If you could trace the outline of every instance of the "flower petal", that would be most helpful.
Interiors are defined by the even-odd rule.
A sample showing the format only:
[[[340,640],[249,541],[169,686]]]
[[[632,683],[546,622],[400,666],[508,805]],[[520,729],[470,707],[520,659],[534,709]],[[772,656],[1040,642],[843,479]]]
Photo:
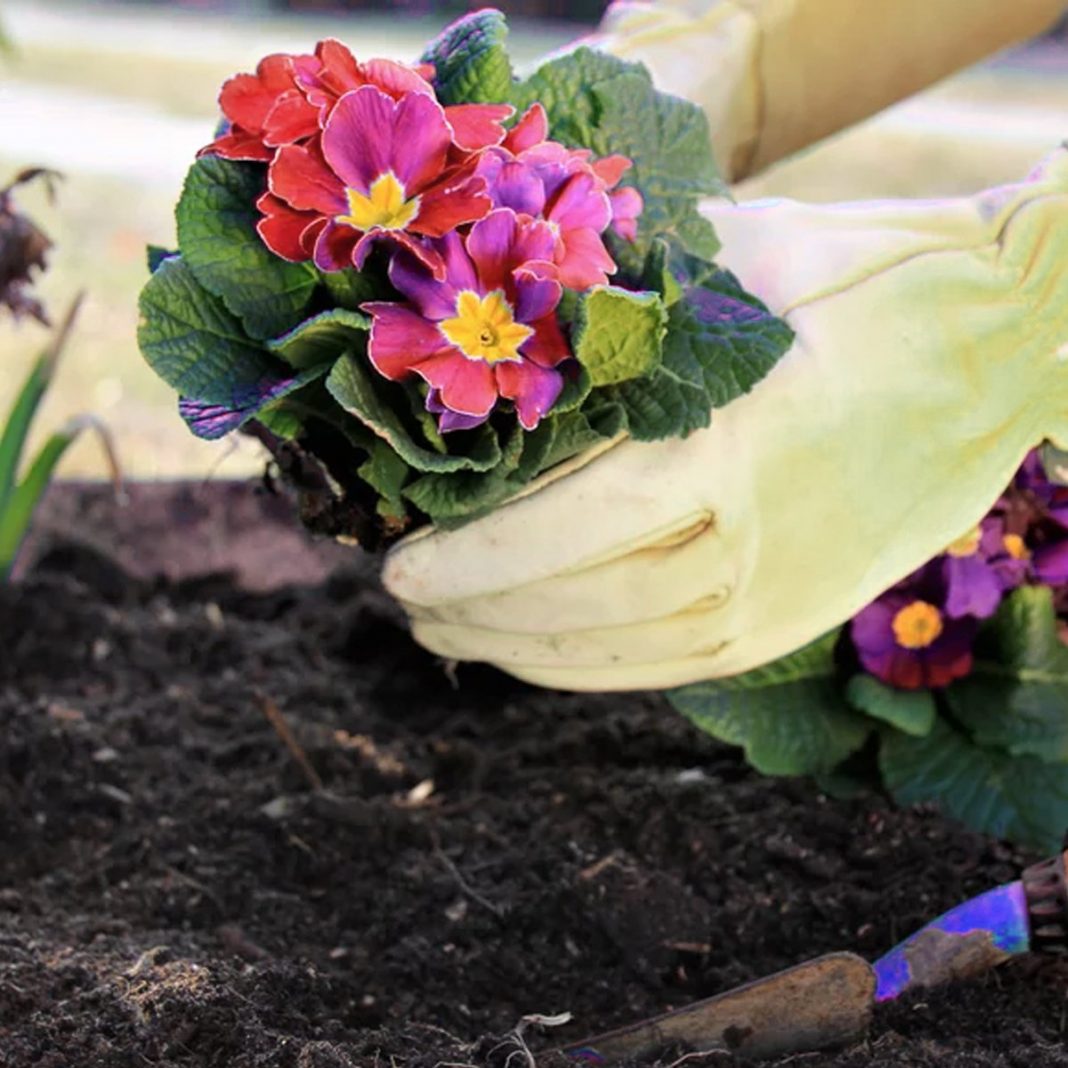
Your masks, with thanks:
[[[288,145],[279,148],[268,173],[268,187],[274,195],[284,200],[296,209],[316,211],[324,215],[331,216],[344,212],[348,207],[343,185],[317,154],[303,146]]]
[[[424,262],[410,255],[400,254],[394,257],[389,268],[390,281],[402,294],[414,303],[422,315],[431,320],[440,321],[455,315],[457,294],[462,289],[477,289],[477,277],[459,235],[454,233],[437,243],[436,248],[444,266],[444,277],[438,280]]]
[[[433,96],[433,87],[417,69],[397,61],[388,59],[373,59],[358,65],[360,73],[367,84],[375,86],[397,100],[410,93],[416,93]]]
[[[391,169],[393,141],[395,104],[390,96],[374,86],[364,86],[346,93],[338,100],[325,123],[322,139],[323,156],[345,186],[355,188],[366,195],[373,181]]]
[[[384,302],[369,302],[361,305],[361,309],[373,317],[368,348],[368,357],[379,373],[392,380],[402,379],[420,363],[451,347],[434,324],[428,321],[416,312],[398,303]]]
[[[521,346],[520,352],[527,359],[543,367],[554,367],[564,360],[571,357],[572,353],[559,325],[554,312],[527,324],[535,331]]]
[[[467,359],[459,350],[450,346],[448,349],[423,361],[413,368],[427,383],[439,391],[440,402],[454,412],[468,416],[483,417],[489,414],[498,399],[497,385],[491,366],[484,361]]]
[[[609,225],[612,217],[611,206],[607,194],[601,187],[593,174],[585,172],[572,175],[561,187],[546,213],[546,217],[557,224],[563,230],[589,228],[599,233]]]
[[[540,215],[544,208],[546,200],[544,185],[535,169],[497,152],[487,152],[481,157],[477,173],[485,179],[494,207],[505,207],[534,216]]]
[[[437,279],[444,277],[444,264],[439,254],[430,244],[402,231],[388,230],[373,228],[358,239],[352,251],[352,260],[355,267],[362,269],[367,256],[375,243],[386,242],[395,245],[424,266]]]
[[[632,161],[627,157],[616,154],[594,160],[590,163],[590,167],[594,174],[603,184],[606,189],[611,189],[616,186],[621,179],[623,174],[632,166]]]
[[[441,176],[452,141],[452,133],[441,105],[431,96],[420,93],[409,93],[397,103],[393,119],[390,168],[403,185],[409,198],[420,192]]]
[[[555,259],[561,283],[568,288],[583,290],[595,285],[607,284],[609,274],[615,274],[616,264],[607,250],[599,233],[591,229],[571,229],[562,234]]]
[[[280,95],[266,117],[263,127],[263,139],[265,144],[272,146],[293,144],[311,137],[319,132],[319,112],[298,89],[292,89]]]
[[[319,269],[327,272],[340,270],[353,266],[352,255],[354,247],[358,239],[358,232],[349,227],[339,225],[332,220],[328,220],[316,239],[313,251],[313,261]]]
[[[519,362],[501,362],[494,367],[497,384],[501,395],[514,401],[520,422],[526,430],[533,430],[557,400],[563,387],[563,378],[559,371],[542,367],[527,360]]]
[[[478,151],[487,147],[499,145],[507,133],[501,123],[515,112],[510,105],[467,104],[447,106],[444,110],[445,116],[453,132],[452,140],[459,147],[469,151]]]
[[[319,217],[313,212],[298,212],[268,192],[258,199],[256,205],[263,215],[255,227],[267,247],[277,255],[292,262],[301,262],[310,259],[309,252],[302,239],[306,230]]]
[[[232,160],[265,162],[271,160],[275,154],[273,149],[267,147],[263,144],[259,134],[253,134],[236,125],[197,152],[197,159],[206,155],[213,155]]]
[[[516,299],[515,317],[518,322],[530,323],[552,313],[558,305],[562,295],[562,286],[555,278],[525,266],[515,271]]]
[[[426,409],[433,414],[438,415],[438,428],[443,434],[451,431],[472,429],[486,422],[487,415],[477,416],[471,416],[455,412],[442,405],[440,398],[440,393],[437,389],[431,388],[426,399]]]
[[[546,111],[540,103],[536,102],[527,110],[507,135],[504,145],[510,152],[517,154],[545,141],[548,134],[548,121]]]
[[[422,192],[418,213],[408,226],[412,231],[430,237],[441,237],[453,231],[459,226],[479,220],[489,213],[493,205],[485,190],[485,184],[481,178],[471,178],[459,185],[440,183]]]

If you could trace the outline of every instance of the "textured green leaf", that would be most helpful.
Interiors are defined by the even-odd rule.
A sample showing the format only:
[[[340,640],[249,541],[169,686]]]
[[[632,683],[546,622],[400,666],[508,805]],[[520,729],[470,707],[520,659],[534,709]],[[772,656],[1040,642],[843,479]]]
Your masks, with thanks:
[[[239,322],[218,299],[200,285],[182,258],[174,257],[164,261],[143,288],[139,302],[141,321],[138,330],[138,341],[143,354],[156,373],[184,397],[212,404],[229,405],[239,402],[265,378],[284,366],[273,360],[260,346],[245,335]]]
[[[346,268],[339,271],[318,272],[319,281],[326,289],[334,306],[354,312],[358,312],[362,303],[377,299],[389,298],[390,291],[383,272],[381,278],[372,266],[376,261],[375,253],[374,249],[362,271],[357,271],[353,268]]]
[[[680,249],[711,260],[719,247],[712,225],[696,211],[699,196],[727,194],[715,165],[707,119],[702,109],[691,102],[657,91],[646,68],[584,47],[543,64],[529,79],[513,88],[513,99],[521,110],[539,99],[548,113],[551,136],[569,145],[591,149],[598,155],[621,153],[634,161],[622,184],[638,187],[645,202],[636,242],[614,241],[612,250],[619,264],[628,272],[639,274],[654,237],[665,236]]]
[[[365,315],[343,309],[332,309],[306,320],[281,337],[266,342],[266,348],[294,368],[301,369],[337,360],[346,351],[360,351],[364,345],[371,322]]]
[[[407,513],[400,493],[410,473],[410,468],[385,441],[378,439],[372,445],[369,457],[358,469],[358,475],[381,496],[378,509],[379,513],[390,517],[401,518]]]
[[[241,320],[248,335],[262,341],[288,331],[299,322],[317,284],[318,274],[310,264],[292,264],[271,253],[254,229],[259,216],[254,203],[267,186],[264,167],[210,156],[197,160],[189,170],[176,211],[178,238],[182,256],[201,285],[224,302],[228,309]]]
[[[1046,763],[1035,757],[1018,757],[981,747],[940,719],[926,737],[914,737],[898,731],[886,731],[881,741],[879,762],[887,787],[900,805],[936,801],[945,812],[982,833],[1003,837],[1046,851],[1059,850],[1063,830],[1068,824],[1068,763]]]
[[[969,730],[979,744],[996,747],[1017,755],[1033,755],[1049,761],[1068,760],[1068,648],[1059,640],[1051,590],[1047,587],[1023,587],[1007,596],[995,617],[985,625],[975,644],[975,663],[971,673],[948,688],[945,697],[957,721]]]
[[[474,430],[450,435],[450,440],[468,446],[465,454],[443,454],[419,444],[400,415],[401,404],[396,397],[397,387],[390,391],[391,383],[377,377],[361,360],[350,355],[346,355],[337,361],[327,380],[327,388],[340,405],[390,445],[405,462],[417,470],[425,472],[489,471],[501,461],[502,455],[496,436],[488,424]]]
[[[574,355],[588,372],[593,388],[619,383],[647,375],[660,364],[664,336],[667,326],[667,311],[659,294],[652,292],[636,292],[610,286],[591,289],[583,297],[573,340]]]
[[[854,708],[914,736],[922,737],[929,733],[934,724],[937,713],[935,698],[929,690],[905,691],[887,686],[871,675],[860,673],[851,678],[846,688],[846,698]]]
[[[700,728],[725,742],[743,747],[749,763],[764,774],[785,775],[813,774],[828,771],[863,745],[871,726],[846,705],[837,679],[833,653],[838,636],[837,630],[789,656],[739,676],[699,683],[667,691],[669,701]]]
[[[429,45],[420,61],[433,64],[435,71],[434,85],[439,99],[445,105],[468,103],[499,103],[508,101],[512,82],[512,70],[505,46],[508,30],[504,16],[497,10],[485,9],[470,14],[453,23]]]
[[[774,316],[755,298],[745,292],[730,273],[717,270],[703,285],[686,288],[682,299],[671,306],[661,365],[648,380],[628,382],[612,388],[608,393],[626,409],[631,435],[639,441],[686,435],[710,424],[712,408],[722,406],[753,388],[774,366],[792,344],[793,332],[786,323]]]
[[[626,427],[626,418],[621,407],[615,404],[603,404],[598,408],[587,411],[572,411],[554,417],[552,440],[536,472],[543,472],[621,433]]]
[[[490,471],[477,473],[463,472],[425,475],[405,488],[404,496],[410,500],[438,526],[444,529],[452,528],[484,514],[517,492],[522,483],[513,478],[521,459],[526,435],[517,424],[505,442],[502,451],[500,463]]]

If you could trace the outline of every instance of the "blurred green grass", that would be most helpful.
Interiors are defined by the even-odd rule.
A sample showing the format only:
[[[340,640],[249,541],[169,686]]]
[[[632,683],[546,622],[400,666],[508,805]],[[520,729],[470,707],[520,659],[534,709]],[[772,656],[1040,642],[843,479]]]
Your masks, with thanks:
[[[174,394],[146,368],[136,347],[137,295],[145,279],[144,245],[174,245],[173,209],[179,179],[146,180],[103,162],[68,168],[54,206],[37,186],[18,191],[18,202],[55,240],[50,269],[38,287],[56,318],[78,290],[87,289],[87,300],[55,387],[38,422],[37,437],[74,411],[92,409],[114,428],[125,469],[134,477],[200,477],[254,473],[262,464],[259,448],[246,441],[210,444],[194,440],[177,417]],[[792,195],[815,200],[904,195],[947,195],[1022,176],[1055,139],[1045,140],[1050,115],[1068,115],[1068,86],[1062,54],[1024,53],[959,77],[906,106],[913,112],[872,121],[747,183],[740,195]],[[368,20],[329,25],[320,20],[225,23],[204,15],[180,19],[173,43],[166,40],[166,24],[155,14],[142,17],[153,34],[151,47],[139,48],[139,8],[134,10],[125,40],[78,32],[91,24],[83,8],[70,33],[54,33],[49,24],[8,20],[20,54],[0,77],[24,95],[38,87],[73,102],[104,98],[157,111],[161,119],[202,120],[206,141],[216,118],[215,100],[221,80],[271,49],[305,47],[331,32],[355,44],[361,53],[412,57],[439,26],[432,21]],[[7,409],[27,366],[48,335],[37,323],[0,320],[0,414]],[[518,61],[529,61],[582,31],[574,27],[540,26],[514,30]],[[66,476],[95,476],[104,472],[101,458],[90,441],[71,451],[61,470]],[[1001,123],[1020,115],[1020,135],[992,144],[984,129],[983,107],[995,108]],[[976,124],[947,133],[944,120],[926,122],[940,109],[975,109]],[[46,161],[13,155],[0,134],[0,185],[19,168]],[[168,146],[146,143],[139,150],[146,158]],[[1044,118],[1030,129],[1025,120],[1034,114]]]

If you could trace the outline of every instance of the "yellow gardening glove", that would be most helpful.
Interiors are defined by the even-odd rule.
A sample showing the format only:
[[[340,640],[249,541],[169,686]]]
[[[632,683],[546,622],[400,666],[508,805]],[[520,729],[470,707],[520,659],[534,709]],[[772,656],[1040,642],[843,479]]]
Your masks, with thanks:
[[[712,426],[685,439],[621,443],[534,482],[520,498],[455,532],[422,531],[395,548],[386,559],[384,582],[409,610],[416,639],[443,657],[489,661],[522,678],[567,690],[655,689],[745,671],[790,652],[831,629],[980,520],[1031,447],[1046,438],[1068,449],[1068,151],[1061,150],[1026,181],[961,200],[807,206],[787,201],[706,206],[723,241],[722,262],[796,330],[795,345],[754,391],[713,414]]]
[[[875,112],[994,52],[1043,31],[1065,10],[1065,0],[655,0],[619,0],[609,10],[592,44],[626,59],[642,61],[651,69],[657,87],[697,102],[709,115],[717,160],[725,177],[735,182]]]

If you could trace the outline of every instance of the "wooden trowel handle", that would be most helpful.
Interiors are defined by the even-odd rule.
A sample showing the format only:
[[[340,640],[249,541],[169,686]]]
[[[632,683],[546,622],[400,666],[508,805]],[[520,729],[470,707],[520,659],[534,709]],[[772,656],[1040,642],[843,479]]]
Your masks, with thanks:
[[[875,978],[869,963],[853,953],[844,952],[828,954],[675,1011],[584,1040],[562,1050],[566,1056],[592,1064],[609,1064],[673,1044],[681,1044],[696,1050],[725,1049],[750,1058],[769,1057],[842,1045],[861,1039],[867,1028],[873,1005]]]

